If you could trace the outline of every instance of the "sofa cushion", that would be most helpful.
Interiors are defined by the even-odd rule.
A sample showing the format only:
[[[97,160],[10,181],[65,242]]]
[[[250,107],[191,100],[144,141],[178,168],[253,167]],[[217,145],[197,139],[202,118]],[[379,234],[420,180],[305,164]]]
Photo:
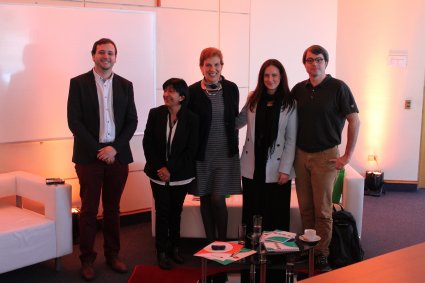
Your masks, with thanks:
[[[31,211],[6,204],[0,202],[0,215],[8,217],[0,217],[0,273],[6,272],[14,269],[18,266],[26,266],[53,258],[55,258],[56,250],[55,225],[53,221],[41,215]]]
[[[200,211],[200,200],[194,200],[195,196],[187,194],[185,199],[181,216],[181,237],[186,238],[204,238],[205,236],[204,228]],[[228,230],[227,237],[230,239],[236,239],[238,231],[238,224],[241,223],[242,215],[242,195],[233,195],[226,199],[226,202],[228,210]],[[290,231],[298,233],[302,233],[302,226],[295,187],[293,184],[291,191],[290,223]],[[152,235],[155,236],[155,215],[154,202],[153,200],[152,217]]]
[[[0,198],[3,197],[11,196],[12,195],[16,195],[16,179],[14,175],[13,174],[9,174],[5,173],[4,174],[0,174]]]
[[[205,238],[205,232],[201,215],[200,210],[200,199],[188,194],[185,199],[182,212],[181,219],[181,237],[194,238]],[[228,226],[227,237],[231,239],[237,239],[238,227],[239,223],[241,223],[242,219],[242,195],[232,195],[226,199],[226,203],[228,212]]]

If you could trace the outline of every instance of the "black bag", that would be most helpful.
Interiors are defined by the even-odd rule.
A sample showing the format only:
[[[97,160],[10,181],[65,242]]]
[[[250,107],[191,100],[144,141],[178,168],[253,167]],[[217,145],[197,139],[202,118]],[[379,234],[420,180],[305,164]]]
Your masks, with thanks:
[[[384,186],[384,172],[380,172],[380,171],[376,172],[366,171],[365,175],[364,188],[364,194],[367,195],[376,196],[380,196],[385,193]]]
[[[355,220],[351,213],[344,210],[342,206],[338,204],[333,204],[333,226],[332,237],[329,249],[330,255],[329,253],[328,261],[332,268],[337,268],[349,265],[363,260],[364,252],[361,245]],[[336,210],[336,206],[340,206],[340,210]]]

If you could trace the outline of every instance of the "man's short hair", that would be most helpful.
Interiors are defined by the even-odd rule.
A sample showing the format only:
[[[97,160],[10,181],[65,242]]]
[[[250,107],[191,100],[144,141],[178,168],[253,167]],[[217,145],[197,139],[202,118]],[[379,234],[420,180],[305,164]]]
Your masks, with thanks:
[[[310,52],[316,55],[322,54],[324,57],[325,62],[328,63],[329,61],[329,55],[326,49],[319,45],[312,45],[304,51],[302,61],[304,65],[306,62],[306,57],[308,52]]]
[[[117,55],[117,48],[115,44],[111,39],[107,38],[102,38],[100,39],[94,43],[92,49],[91,54],[94,55],[96,54],[97,47],[98,45],[111,44],[114,46],[115,50],[115,55]]]

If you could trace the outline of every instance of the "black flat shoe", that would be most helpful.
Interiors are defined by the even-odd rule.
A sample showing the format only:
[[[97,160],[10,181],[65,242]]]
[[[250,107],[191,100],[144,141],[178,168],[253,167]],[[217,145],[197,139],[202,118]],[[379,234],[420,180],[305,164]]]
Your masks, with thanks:
[[[185,261],[184,257],[181,255],[178,248],[173,248],[170,257],[171,255],[171,259],[176,263],[179,264],[183,264]]]
[[[166,253],[159,253],[158,256],[158,264],[160,268],[164,270],[168,270],[172,269],[172,265],[169,258]]]

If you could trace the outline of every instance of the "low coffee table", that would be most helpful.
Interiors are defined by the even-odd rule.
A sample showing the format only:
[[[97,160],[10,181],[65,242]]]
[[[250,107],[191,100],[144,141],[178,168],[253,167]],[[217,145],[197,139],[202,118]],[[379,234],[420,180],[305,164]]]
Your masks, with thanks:
[[[222,272],[207,276],[206,282],[211,282],[244,283],[253,283],[251,274],[249,269],[242,269],[240,270],[235,270],[224,272]],[[283,269],[277,270],[279,269],[268,269],[266,273],[266,278],[265,283],[285,282],[285,272]],[[256,272],[254,276],[255,276],[255,282],[260,282],[260,272]]]
[[[207,276],[207,271],[208,259],[204,258],[201,258],[201,277],[198,281],[198,283],[216,282],[225,282],[234,283],[245,282],[249,283],[258,282],[264,283],[269,282],[284,282],[286,271],[284,268],[277,269],[268,267],[267,263],[262,266],[258,260],[256,264],[251,263],[255,261],[254,259],[246,258],[246,262],[250,263],[252,268],[218,273],[213,275]],[[314,247],[317,243],[317,242],[313,244],[302,241],[296,236],[296,242],[299,248],[299,251],[291,251],[278,254],[274,253],[268,253],[266,257],[285,256],[287,260],[290,257],[299,257],[303,253],[308,252],[308,277],[312,277],[314,274]],[[261,272],[266,279],[266,281],[261,282],[260,278]],[[253,272],[255,270],[255,279],[253,282]],[[228,281],[221,281],[221,278],[228,279]],[[258,254],[250,256],[253,257],[258,256]],[[260,269],[256,267],[260,265]]]

